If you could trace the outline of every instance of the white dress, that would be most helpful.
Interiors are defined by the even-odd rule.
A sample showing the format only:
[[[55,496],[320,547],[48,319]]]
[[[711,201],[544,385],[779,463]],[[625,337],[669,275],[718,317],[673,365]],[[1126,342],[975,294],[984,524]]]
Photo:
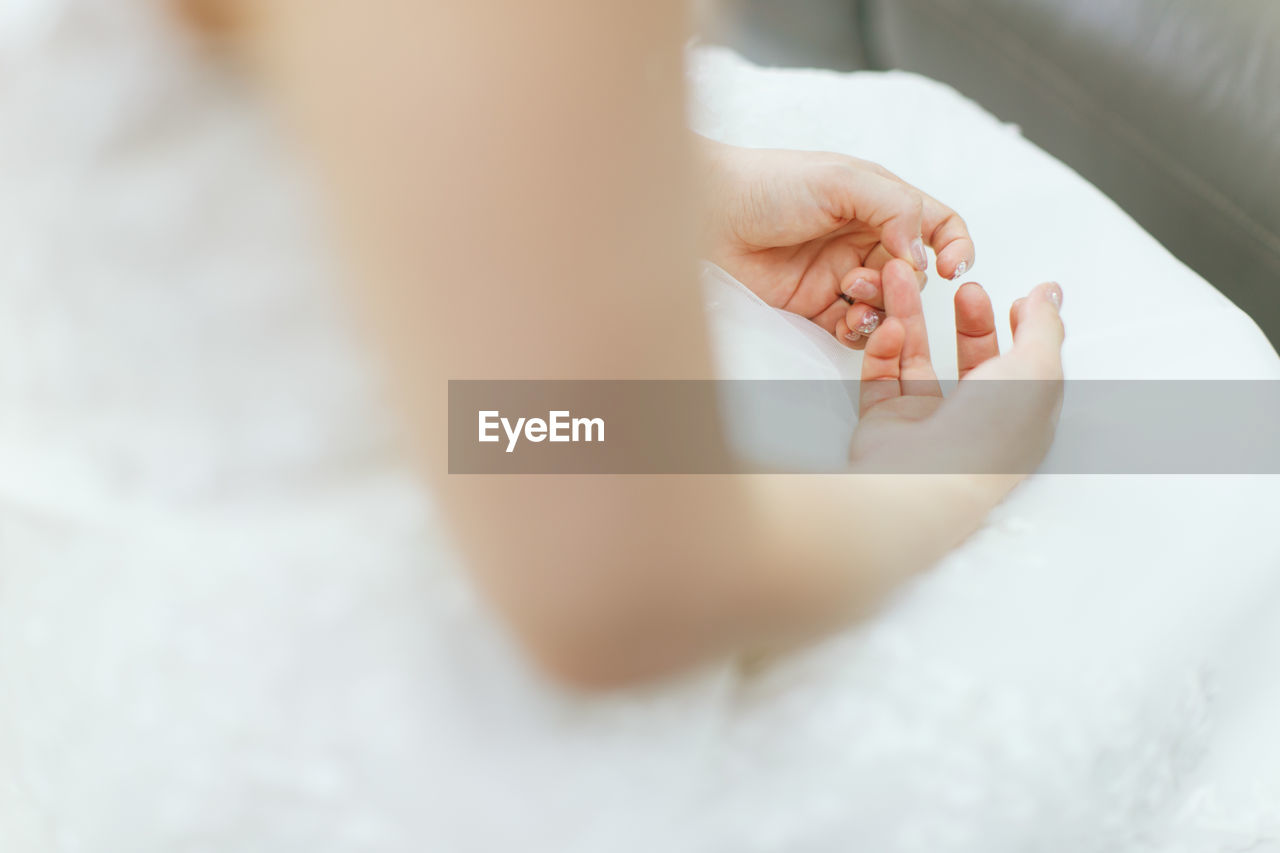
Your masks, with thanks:
[[[1280,736],[1273,730],[1280,550],[1267,528],[1280,492],[1269,479],[1034,478],[984,530],[874,620],[749,680],[723,665],[651,689],[591,700],[542,684],[471,592],[400,453],[371,368],[351,327],[303,187],[250,95],[156,18],[155,4],[117,0],[11,0],[0,11],[0,849],[6,853],[202,851],[1053,850],[1224,850],[1280,841]],[[844,149],[884,162],[964,210],[976,232],[982,281],[999,301],[1051,275],[1067,287],[1068,367],[1078,375],[1113,375],[1103,346],[1124,337],[1128,376],[1181,376],[1215,368],[1275,378],[1278,359],[1248,319],[1168,255],[1085,183],[952,92],[912,76],[769,73],[709,51],[692,57],[699,128],[735,142]],[[841,375],[857,363],[710,270],[705,283],[726,375]],[[855,102],[946,117],[956,138],[871,128],[832,105]],[[1033,203],[1059,205],[1095,258],[1063,257],[1058,237],[1030,232],[1014,213]],[[1230,331],[1209,368],[1190,359],[1181,311]]]

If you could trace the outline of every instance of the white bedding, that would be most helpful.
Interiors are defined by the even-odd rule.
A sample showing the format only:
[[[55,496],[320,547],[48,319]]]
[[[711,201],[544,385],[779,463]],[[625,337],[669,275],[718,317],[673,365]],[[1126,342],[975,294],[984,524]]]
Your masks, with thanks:
[[[6,5],[0,20],[0,472],[0,850],[27,853],[203,851],[829,851],[1227,850],[1280,841],[1280,702],[1274,675],[1280,665],[1280,546],[1270,527],[1280,488],[1273,478],[1039,478],[1022,487],[984,530],[874,620],[749,680],[722,666],[655,689],[594,701],[557,692],[534,677],[467,587],[421,493],[388,438],[376,391],[343,324],[295,182],[242,92],[181,49],[141,2],[53,0]],[[719,51],[694,56],[700,128],[730,141],[838,148],[881,161],[965,211],[978,244],[977,276],[1001,302],[1047,276],[1064,282],[1072,376],[1276,376],[1277,358],[1249,321],[1078,178],[950,91],[916,77],[760,72]],[[724,281],[707,280],[720,350],[734,376],[849,370],[852,362]],[[936,329],[945,325],[948,287],[935,281],[925,299]],[[1031,229],[1027,208],[1054,210],[1056,228]],[[1195,346],[1210,327],[1215,347]]]

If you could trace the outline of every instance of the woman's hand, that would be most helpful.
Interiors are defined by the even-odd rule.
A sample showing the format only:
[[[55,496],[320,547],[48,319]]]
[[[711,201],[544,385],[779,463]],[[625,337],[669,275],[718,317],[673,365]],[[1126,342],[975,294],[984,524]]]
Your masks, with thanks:
[[[919,288],[924,285],[927,262],[926,243],[937,252],[937,272],[954,280],[974,265],[974,247],[964,221],[952,210],[876,164],[835,153],[748,149],[707,142],[712,167],[711,259],[771,305],[805,316],[824,327],[845,345],[860,350],[883,316],[881,270],[893,257],[907,262],[915,271]]]
[[[883,278],[888,317],[869,339],[863,361],[859,421],[851,446],[851,462],[881,468],[901,466],[906,471],[1026,474],[1042,459],[1052,440],[1061,400],[1063,326],[1058,312],[1063,293],[1056,283],[1039,284],[1027,297],[1017,300],[1009,312],[1015,343],[1008,353],[1000,355],[991,301],[978,283],[964,284],[955,295],[957,353],[961,384],[950,397],[944,398],[931,362],[928,339],[912,269],[896,259],[885,266]]]

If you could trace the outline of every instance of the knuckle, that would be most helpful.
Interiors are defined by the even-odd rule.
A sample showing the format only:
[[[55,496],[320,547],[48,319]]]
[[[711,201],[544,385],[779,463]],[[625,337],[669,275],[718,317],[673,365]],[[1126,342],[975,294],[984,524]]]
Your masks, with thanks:
[[[906,193],[906,212],[915,219],[923,219],[924,209],[924,200],[922,196],[918,191],[908,190]]]

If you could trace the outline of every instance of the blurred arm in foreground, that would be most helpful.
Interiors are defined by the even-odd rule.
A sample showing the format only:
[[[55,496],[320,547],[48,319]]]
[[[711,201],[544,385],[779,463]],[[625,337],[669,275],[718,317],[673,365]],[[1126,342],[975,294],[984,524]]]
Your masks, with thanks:
[[[676,0],[636,4],[577,0],[419,3],[414,0],[206,0],[207,20],[231,22],[248,61],[314,157],[329,190],[334,213],[424,468],[472,573],[534,658],[555,676],[574,684],[602,688],[657,677],[717,657],[755,651],[817,635],[855,619],[904,578],[927,567],[974,530],[1018,478],[1007,476],[799,476],[465,477],[446,474],[446,381],[451,378],[710,378],[713,371],[694,271],[708,178],[683,123],[685,8]],[[923,420],[944,427],[950,417],[984,422],[993,437],[990,453],[1017,459],[1044,454],[1056,416],[1056,400],[1035,401],[1021,419],[985,411],[959,393],[954,401],[933,400]],[[1020,307],[1017,343],[994,363],[1006,374],[1053,377],[1060,372],[1061,326],[1047,288],[1040,288]],[[899,317],[870,338],[878,371],[893,363],[903,382],[929,365],[918,311],[900,300]],[[911,222],[888,229],[881,290],[917,285]],[[702,431],[682,438],[707,454],[727,454],[714,400],[707,399]],[[906,424],[891,446],[897,454],[928,437]],[[945,258],[946,275],[973,258],[971,242]]]

